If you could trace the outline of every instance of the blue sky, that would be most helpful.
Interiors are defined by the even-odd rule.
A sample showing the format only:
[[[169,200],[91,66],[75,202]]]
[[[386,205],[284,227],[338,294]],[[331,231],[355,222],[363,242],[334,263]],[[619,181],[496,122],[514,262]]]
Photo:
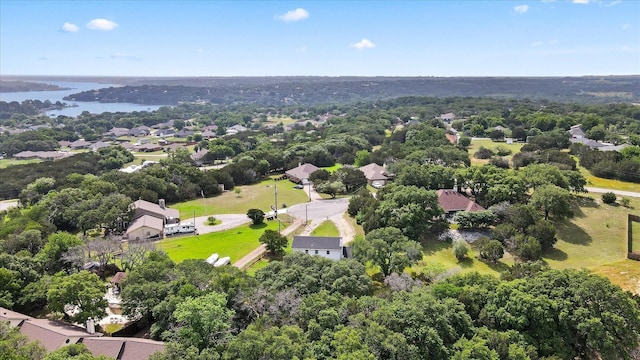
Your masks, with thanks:
[[[559,76],[640,74],[640,1],[587,0],[497,1],[259,1],[31,1],[1,0],[0,5],[0,74],[7,75],[190,76]]]

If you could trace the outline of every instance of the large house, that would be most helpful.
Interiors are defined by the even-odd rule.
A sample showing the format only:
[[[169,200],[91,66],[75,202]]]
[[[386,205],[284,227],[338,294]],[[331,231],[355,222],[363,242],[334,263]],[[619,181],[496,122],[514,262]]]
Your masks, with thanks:
[[[387,181],[389,180],[390,176],[386,171],[384,167],[379,165],[375,163],[372,163],[359,168],[359,170],[363,172],[369,184],[375,187],[380,187],[386,185]]]
[[[0,321],[8,322],[10,326],[18,328],[20,333],[25,336],[31,341],[38,341],[50,353],[70,344],[84,344],[94,356],[105,356],[119,360],[140,360],[147,359],[154,353],[164,351],[164,343],[146,339],[133,338],[103,337],[103,334],[92,331],[93,325],[88,324],[87,329],[47,319],[38,319],[0,307]]]
[[[581,127],[582,125],[581,124],[577,124],[570,127],[570,128],[568,131],[573,139],[580,139],[584,137],[585,137],[585,133],[582,129]]]
[[[308,236],[294,236],[292,247],[293,252],[299,252],[311,255],[315,255],[334,260],[339,260],[343,258],[350,258],[351,248],[343,246],[341,237],[330,237]]]
[[[461,193],[454,189],[441,189],[436,191],[438,198],[438,202],[440,206],[444,209],[446,215],[451,215],[457,212],[462,211],[481,211],[485,209],[474,201],[465,196]]]
[[[156,204],[143,200],[136,201],[131,206],[134,211],[133,221],[130,224],[126,232],[127,237],[131,240],[142,240],[157,237],[161,237],[166,224],[170,224],[179,223],[179,211],[175,209],[170,209],[165,206],[165,201],[162,199]]]
[[[320,169],[314,165],[309,163],[305,163],[295,168],[289,170],[285,172],[286,177],[291,181],[295,183],[307,183],[309,178],[311,174]]]

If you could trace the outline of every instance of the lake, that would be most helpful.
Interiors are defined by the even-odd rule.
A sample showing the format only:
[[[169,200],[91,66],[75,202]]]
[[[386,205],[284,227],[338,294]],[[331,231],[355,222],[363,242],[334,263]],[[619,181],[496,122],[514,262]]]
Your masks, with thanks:
[[[96,90],[102,88],[117,87],[122,85],[97,83],[91,82],[80,82],[48,81],[45,80],[37,82],[55,85],[71,90],[43,91],[19,92],[0,92],[0,101],[10,102],[13,101],[21,102],[28,99],[45,101],[48,100],[53,103],[57,101],[78,106],[63,108],[65,109],[47,111],[46,114],[51,117],[55,117],[62,115],[73,117],[80,115],[83,111],[87,111],[91,113],[98,114],[105,112],[120,112],[151,111],[156,110],[165,105],[145,105],[129,103],[114,103],[84,102],[63,100],[63,97],[76,93],[88,90]]]

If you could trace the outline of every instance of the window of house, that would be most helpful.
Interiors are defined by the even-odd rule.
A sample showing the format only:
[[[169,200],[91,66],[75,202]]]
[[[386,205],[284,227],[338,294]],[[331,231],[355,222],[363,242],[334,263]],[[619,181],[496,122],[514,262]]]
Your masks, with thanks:
[[[305,250],[305,253],[308,254],[309,252],[309,250]]]
[[[330,251],[329,250],[325,253],[328,255],[330,255]]]
[[[317,255],[318,254],[318,250],[315,250],[315,254]]]

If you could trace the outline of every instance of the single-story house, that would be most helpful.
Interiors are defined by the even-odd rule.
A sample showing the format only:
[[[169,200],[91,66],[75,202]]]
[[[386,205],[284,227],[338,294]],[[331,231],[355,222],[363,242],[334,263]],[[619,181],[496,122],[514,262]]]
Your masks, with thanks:
[[[613,145],[608,143],[603,143],[590,139],[584,137],[580,137],[578,138],[573,138],[569,139],[571,143],[580,143],[592,149],[601,148]]]
[[[87,148],[92,145],[91,144],[91,143],[86,141],[83,139],[79,139],[69,144],[69,147],[72,149],[82,149]]]
[[[570,127],[570,128],[568,131],[573,139],[580,139],[584,137],[585,136],[585,132],[583,131],[581,127],[582,126],[581,124],[577,124]]]
[[[139,126],[135,128],[134,128],[129,131],[129,135],[137,137],[146,136],[150,135],[150,128],[146,126]]]
[[[293,252],[299,252],[311,255],[315,255],[334,260],[338,260],[349,257],[350,248],[343,246],[341,237],[330,237],[308,236],[294,236],[292,247]]]
[[[445,210],[446,215],[450,215],[456,212],[461,211],[481,211],[485,209],[474,201],[470,199],[461,193],[454,189],[441,189],[436,191],[438,198],[438,202],[440,206]]]
[[[176,135],[176,131],[173,129],[162,129],[155,132],[154,135],[158,137],[167,137],[174,136]]]
[[[185,147],[183,143],[173,143],[165,147],[165,150],[170,151],[175,151],[179,149],[185,149]]]
[[[164,219],[150,215],[144,215],[134,220],[129,226],[126,231],[126,235],[128,239],[133,240],[144,240],[152,238],[161,238],[164,228]]]
[[[121,128],[115,127],[111,129],[106,133],[105,132],[105,136],[115,137],[115,138],[129,135],[129,133],[130,129],[126,128]]]
[[[74,154],[66,152],[48,151],[23,151],[13,155],[13,159],[20,159],[24,160],[29,159],[54,160],[61,159],[72,155]]]
[[[110,143],[102,142],[103,141],[99,141],[89,146],[89,148],[90,150],[95,152],[98,150],[102,148],[110,147],[111,145]]]
[[[295,183],[307,183],[309,178],[311,174],[320,169],[314,165],[309,163],[305,163],[295,168],[289,170],[285,172],[286,177],[291,181]]]
[[[210,130],[206,130],[201,133],[203,134],[201,134],[204,139],[208,139],[215,138],[217,136],[216,133]]]
[[[449,113],[443,114],[440,115],[440,119],[445,122],[451,122],[455,120],[455,114],[454,114],[450,112]]]
[[[373,186],[384,186],[387,182],[390,177],[386,172],[385,168],[375,163],[371,163],[359,168],[359,170],[363,172],[369,184]]]
[[[209,152],[208,149],[204,148],[192,154],[191,155],[190,157],[198,164],[202,164],[203,162],[203,157]]]
[[[149,152],[159,151],[163,149],[161,145],[157,144],[148,143],[136,146],[136,148],[137,151]]]
[[[184,138],[185,138],[194,134],[194,131],[183,129],[175,133],[175,137]]]
[[[49,353],[68,345],[83,343],[94,356],[106,356],[118,360],[141,360],[148,359],[152,354],[164,351],[164,343],[152,340],[126,337],[103,337],[103,334],[91,330],[92,325],[88,324],[87,329],[77,326],[45,319],[38,319],[0,307],[0,321],[8,322],[10,326],[18,328],[20,333],[25,336],[31,341],[38,341]]]

